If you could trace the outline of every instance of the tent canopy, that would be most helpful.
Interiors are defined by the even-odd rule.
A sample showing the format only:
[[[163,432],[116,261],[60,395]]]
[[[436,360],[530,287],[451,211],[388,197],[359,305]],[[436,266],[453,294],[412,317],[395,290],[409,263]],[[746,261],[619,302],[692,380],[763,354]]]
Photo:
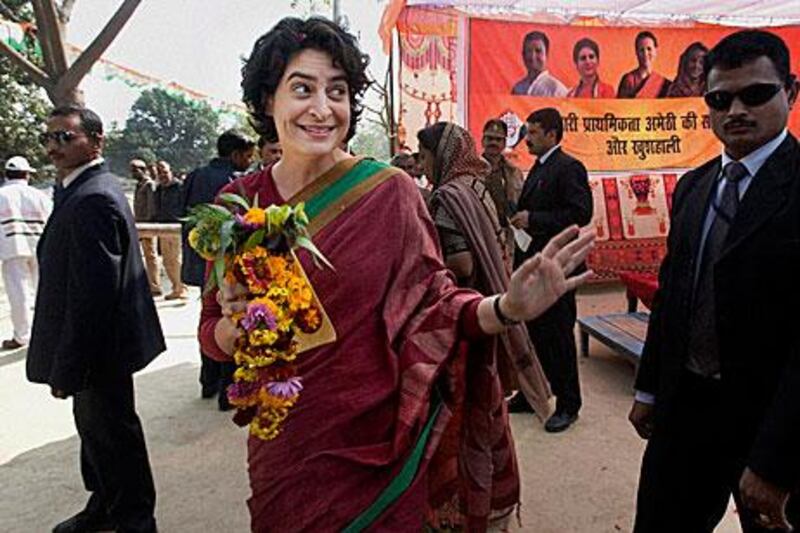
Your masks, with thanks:
[[[405,6],[451,7],[468,14],[478,15],[529,14],[553,15],[569,19],[577,17],[601,17],[605,19],[674,22],[686,21],[741,26],[772,26],[800,24],[800,2],[796,0],[405,0]]]

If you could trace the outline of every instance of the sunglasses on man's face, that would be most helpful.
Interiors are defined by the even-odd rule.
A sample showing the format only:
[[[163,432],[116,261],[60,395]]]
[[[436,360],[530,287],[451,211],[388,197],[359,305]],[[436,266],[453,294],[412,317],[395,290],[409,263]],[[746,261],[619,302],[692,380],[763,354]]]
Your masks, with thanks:
[[[81,133],[71,131],[60,130],[56,131],[40,133],[39,138],[40,143],[45,147],[51,140],[61,146],[68,144],[81,135]]]
[[[725,111],[730,108],[735,98],[737,98],[745,105],[749,107],[756,107],[765,104],[783,89],[783,85],[779,84],[763,83],[758,83],[747,86],[740,90],[735,92],[720,90],[711,91],[704,94],[704,99],[707,105],[712,109],[719,111]]]

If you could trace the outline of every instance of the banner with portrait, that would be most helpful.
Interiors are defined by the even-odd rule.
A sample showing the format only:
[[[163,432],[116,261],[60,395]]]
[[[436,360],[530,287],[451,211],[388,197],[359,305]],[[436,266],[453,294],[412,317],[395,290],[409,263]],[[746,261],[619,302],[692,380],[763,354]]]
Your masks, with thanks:
[[[718,155],[720,147],[712,131],[707,108],[703,100],[702,58],[721,38],[738,29],[705,25],[683,28],[612,27],[595,25],[550,25],[519,21],[470,18],[467,91],[468,127],[476,139],[480,139],[483,125],[489,118],[502,118],[510,127],[508,143],[514,150],[513,157],[523,169],[532,165],[532,158],[517,134],[530,112],[543,107],[557,107],[565,121],[564,149],[579,158],[590,171],[605,172],[694,167]],[[792,72],[800,72],[800,27],[769,28],[791,47]],[[790,130],[800,135],[800,113],[793,111],[790,117]]]

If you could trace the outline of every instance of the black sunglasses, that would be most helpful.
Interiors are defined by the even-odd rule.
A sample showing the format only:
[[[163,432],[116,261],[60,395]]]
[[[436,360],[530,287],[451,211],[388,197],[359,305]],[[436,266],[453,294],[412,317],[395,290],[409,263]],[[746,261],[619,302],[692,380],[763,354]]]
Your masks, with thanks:
[[[80,133],[72,131],[59,130],[57,131],[40,133],[39,140],[42,145],[46,146],[50,140],[52,140],[61,146],[66,145],[82,134]]]
[[[712,109],[719,111],[725,111],[729,109],[736,97],[745,105],[749,107],[756,107],[765,104],[783,89],[783,85],[779,84],[763,83],[757,83],[745,87],[739,91],[733,92],[721,90],[712,91],[705,93],[704,98],[707,105]]]

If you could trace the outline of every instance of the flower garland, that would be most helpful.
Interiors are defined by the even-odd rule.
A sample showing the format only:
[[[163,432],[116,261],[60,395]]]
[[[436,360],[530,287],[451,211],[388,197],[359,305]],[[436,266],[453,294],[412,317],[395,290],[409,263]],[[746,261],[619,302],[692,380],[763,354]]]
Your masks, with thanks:
[[[315,259],[330,265],[311,241],[306,230],[308,220],[302,203],[293,208],[287,205],[260,208],[256,197],[252,207],[245,198],[234,194],[224,194],[219,197],[225,205],[205,204],[193,207],[185,220],[191,227],[188,237],[189,245],[203,258],[214,263],[205,290],[220,286],[222,281],[244,286],[248,291],[246,310],[232,317],[242,332],[235,342],[233,355],[237,368],[227,392],[230,403],[238,409],[235,420],[250,424],[250,433],[264,440],[274,439],[280,432],[282,424],[297,401],[303,388],[302,377],[298,375],[295,364],[298,348],[297,334],[312,334],[321,328],[323,315],[293,250],[305,247]]]

